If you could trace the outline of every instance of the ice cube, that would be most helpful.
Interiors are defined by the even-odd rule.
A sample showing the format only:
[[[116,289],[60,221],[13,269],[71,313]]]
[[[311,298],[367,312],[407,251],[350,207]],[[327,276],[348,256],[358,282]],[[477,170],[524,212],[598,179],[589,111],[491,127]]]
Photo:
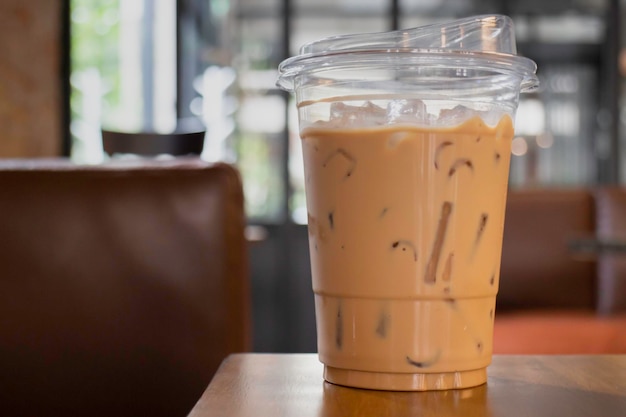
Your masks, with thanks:
[[[388,137],[387,142],[387,147],[391,149],[393,149],[397,147],[400,143],[406,139],[410,138],[412,136],[404,132],[395,132],[397,133],[393,133]]]
[[[330,111],[330,120],[333,121],[337,120],[341,121],[344,117],[344,116],[347,112],[347,108],[352,106],[349,106],[342,102],[334,102],[331,104]]]
[[[368,101],[359,106],[348,105],[342,102],[336,102],[331,104],[330,113],[330,120],[335,126],[356,127],[370,127],[385,124],[387,114],[386,110]]]
[[[476,116],[482,116],[481,112],[467,107],[462,105],[457,105],[453,108],[449,109],[442,109],[437,120],[437,124],[440,126],[455,126],[459,125],[468,120]]]
[[[387,107],[387,122],[391,124],[409,123],[412,124],[423,124],[427,125],[430,124],[430,116],[427,111],[426,105],[423,101],[416,99],[399,99],[390,101]]]

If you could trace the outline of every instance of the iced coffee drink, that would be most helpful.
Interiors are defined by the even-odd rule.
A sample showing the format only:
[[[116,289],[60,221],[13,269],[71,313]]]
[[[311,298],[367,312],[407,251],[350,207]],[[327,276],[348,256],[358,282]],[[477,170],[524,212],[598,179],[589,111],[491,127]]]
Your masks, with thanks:
[[[356,387],[391,390],[421,390],[463,388],[484,384],[491,357],[493,324],[498,283],[514,113],[520,91],[537,85],[532,61],[515,56],[510,19],[502,16],[485,16],[404,32],[328,39],[303,47],[303,54],[282,64],[281,86],[296,91],[304,158],[312,279],[315,301],[319,356],[329,382]]]
[[[444,387],[455,387],[455,380],[484,381],[484,368],[489,364],[492,348],[492,327],[497,287],[511,142],[513,131],[511,118],[505,115],[492,126],[462,107],[448,111],[469,118],[452,127],[435,127],[413,124],[385,125],[387,110],[369,102],[361,106],[346,105],[344,100],[334,104],[335,117],[302,130],[311,257],[317,316],[320,359],[326,364],[330,379],[340,383],[349,377],[353,384],[371,386],[370,378],[380,378],[379,373],[421,374]],[[355,118],[369,115],[361,123],[378,126],[357,128]],[[421,102],[403,100],[410,109],[425,107]],[[394,389],[409,389],[415,384],[404,385],[400,376]],[[450,373],[450,369],[467,372]],[[445,110],[439,119],[447,117]]]

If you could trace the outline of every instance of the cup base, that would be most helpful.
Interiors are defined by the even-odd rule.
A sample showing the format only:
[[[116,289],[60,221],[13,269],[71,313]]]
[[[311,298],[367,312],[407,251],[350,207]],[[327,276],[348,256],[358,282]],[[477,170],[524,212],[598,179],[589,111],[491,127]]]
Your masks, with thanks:
[[[324,366],[324,380],[334,384],[358,388],[392,391],[420,391],[462,389],[481,385],[487,382],[487,373],[485,368],[473,370],[442,373],[389,373],[352,370]]]

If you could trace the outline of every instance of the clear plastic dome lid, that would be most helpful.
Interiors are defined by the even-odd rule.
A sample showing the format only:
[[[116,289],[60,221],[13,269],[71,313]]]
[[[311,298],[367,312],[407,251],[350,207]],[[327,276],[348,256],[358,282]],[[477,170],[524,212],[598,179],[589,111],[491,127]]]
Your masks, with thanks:
[[[282,62],[279,67],[278,86],[288,91],[293,91],[295,78],[301,73],[335,65],[358,65],[364,56],[370,57],[374,54],[392,54],[398,57],[405,56],[414,58],[421,56],[443,60],[450,58],[457,60],[463,56],[477,60],[499,72],[516,75],[522,78],[520,87],[522,92],[532,91],[538,87],[538,80],[536,76],[536,65],[532,60],[517,55],[513,21],[508,16],[498,15],[481,15],[449,22],[429,25],[405,30],[377,33],[358,34],[330,37],[304,45],[300,50],[300,54]],[[370,65],[373,60],[366,59]]]

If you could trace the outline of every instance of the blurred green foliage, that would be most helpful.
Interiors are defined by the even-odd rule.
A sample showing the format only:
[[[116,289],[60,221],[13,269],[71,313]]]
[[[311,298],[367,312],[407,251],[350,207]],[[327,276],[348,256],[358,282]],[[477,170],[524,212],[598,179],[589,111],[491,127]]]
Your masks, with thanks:
[[[103,84],[103,106],[108,108],[115,107],[120,101],[120,90],[119,49],[120,39],[119,20],[120,0],[71,0],[71,70],[74,75],[93,68],[97,69]],[[73,82],[71,98],[72,118],[80,117],[83,97],[77,86]]]

